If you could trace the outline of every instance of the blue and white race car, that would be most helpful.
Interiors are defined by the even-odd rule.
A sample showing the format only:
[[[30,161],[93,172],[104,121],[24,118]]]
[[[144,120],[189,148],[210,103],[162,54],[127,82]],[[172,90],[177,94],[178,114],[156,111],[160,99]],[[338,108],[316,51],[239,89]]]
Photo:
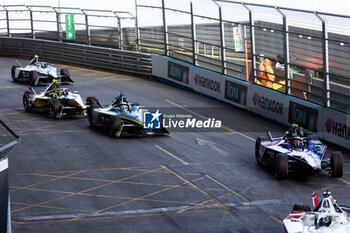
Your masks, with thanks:
[[[324,171],[328,171],[331,177],[342,177],[343,173],[343,158],[342,153],[338,151],[334,152],[326,159],[326,154],[327,146],[316,138],[310,135],[305,137],[304,134],[303,129],[295,124],[293,124],[293,127],[286,132],[285,136],[277,138],[273,138],[270,131],[267,128],[267,137],[259,137],[256,139],[255,154],[256,161],[261,164],[275,169],[275,175],[276,179],[285,179],[290,171],[297,171],[305,173],[311,173],[315,174]]]

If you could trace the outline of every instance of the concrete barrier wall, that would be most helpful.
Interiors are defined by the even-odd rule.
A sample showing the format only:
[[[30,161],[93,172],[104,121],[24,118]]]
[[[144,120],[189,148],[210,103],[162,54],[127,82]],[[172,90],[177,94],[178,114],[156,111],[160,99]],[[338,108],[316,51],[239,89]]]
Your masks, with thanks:
[[[197,67],[185,62],[164,56],[152,55],[152,74],[160,78],[168,80],[189,88],[197,92],[210,96],[239,107],[253,112],[286,125],[290,125],[296,123],[304,128],[310,133],[314,134],[321,138],[350,150],[350,115],[335,111],[285,94],[265,87],[247,83],[237,79],[216,73],[212,71]]]

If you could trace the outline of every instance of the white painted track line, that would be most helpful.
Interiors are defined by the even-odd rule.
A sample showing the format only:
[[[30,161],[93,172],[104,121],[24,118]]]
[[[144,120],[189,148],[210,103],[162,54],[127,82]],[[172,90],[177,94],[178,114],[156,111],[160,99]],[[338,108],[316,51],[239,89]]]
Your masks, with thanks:
[[[251,202],[249,200],[240,194],[236,192],[230,188],[218,181],[212,177],[208,175],[204,175],[204,176],[212,181],[225,189],[230,192],[237,196],[243,200],[247,202]]]
[[[157,146],[157,148],[170,156],[179,161],[183,164],[185,165],[189,165],[190,164],[185,161],[179,158],[170,152],[158,145],[155,145],[156,148]]]

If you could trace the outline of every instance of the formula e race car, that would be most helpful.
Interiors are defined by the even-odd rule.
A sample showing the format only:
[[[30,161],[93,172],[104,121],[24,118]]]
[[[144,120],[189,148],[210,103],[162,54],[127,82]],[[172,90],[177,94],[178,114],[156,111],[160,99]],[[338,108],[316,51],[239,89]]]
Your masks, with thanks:
[[[70,76],[69,69],[61,69],[59,75],[57,72],[57,68],[45,62],[39,62],[38,56],[35,56],[26,67],[22,67],[20,63],[13,65],[11,70],[11,74],[13,81],[22,82],[26,83],[33,86],[40,85],[46,85],[51,82],[55,79],[62,83],[72,83],[73,81]]]
[[[298,171],[302,173],[311,173],[315,174],[321,171],[328,171],[331,177],[341,177],[343,174],[343,157],[341,152],[332,152],[329,158],[325,160],[325,157],[327,146],[322,143],[315,137],[311,135],[305,136],[302,128],[294,125],[293,127],[286,132],[285,136],[277,138],[273,138],[270,131],[267,128],[267,137],[259,137],[256,139],[255,152],[255,158],[258,163],[275,169],[275,175],[276,179],[285,179],[290,171]]]
[[[306,205],[294,205],[293,209],[289,215],[283,221],[284,229],[286,233],[336,233],[350,233],[350,207],[340,206],[329,191],[323,193],[324,199],[318,203],[316,193],[313,193],[313,205],[314,209],[312,212],[310,206]]]
[[[51,118],[60,118],[63,116],[71,116],[75,115],[84,116],[86,111],[86,107],[77,91],[69,92],[67,88],[60,88],[56,80],[55,80],[47,86],[44,91],[36,92],[32,87],[28,86],[30,91],[26,91],[23,96],[23,104],[25,111],[34,111],[39,112],[44,111],[48,112],[48,113]]]
[[[150,112],[142,106],[134,103],[134,104],[129,103],[123,93],[121,92],[119,96],[115,98],[111,106],[102,106],[99,102],[95,97],[88,97],[86,101],[87,110],[90,127],[98,127],[107,130],[112,137],[119,137],[123,135],[165,135],[170,133],[162,124],[159,119],[159,127],[153,128],[148,128],[144,127],[143,121],[144,113]],[[157,111],[158,114],[156,118],[160,117],[161,114]]]

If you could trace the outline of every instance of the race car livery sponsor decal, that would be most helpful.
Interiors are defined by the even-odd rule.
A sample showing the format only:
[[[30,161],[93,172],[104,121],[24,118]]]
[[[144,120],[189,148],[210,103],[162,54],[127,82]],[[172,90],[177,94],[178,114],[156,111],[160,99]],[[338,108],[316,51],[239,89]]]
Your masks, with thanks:
[[[252,98],[252,99],[254,106],[256,106],[260,108],[274,113],[278,115],[283,116],[283,110],[284,104],[277,101],[273,99],[267,98],[269,97],[260,96],[259,94],[255,93],[254,94]]]
[[[341,123],[336,121],[331,118],[327,118],[327,121],[325,122],[325,126],[328,134],[331,134],[343,139],[350,140],[350,126],[346,124]]]
[[[295,123],[304,128],[311,131],[316,132],[317,132],[318,111],[319,110],[291,101],[289,103],[289,109],[288,122],[291,123]]]
[[[245,106],[247,106],[247,87],[234,82],[228,81],[230,80],[225,80],[225,92],[224,97],[225,99],[239,104]]]
[[[162,114],[159,112],[159,108],[156,112],[144,112],[144,116],[143,123],[145,129],[161,129],[161,118]]]
[[[203,76],[198,75],[200,74],[195,74],[194,79],[196,86],[199,86],[210,90],[215,92],[220,93],[220,90],[221,82],[216,81]]]
[[[173,80],[187,84],[189,83],[189,67],[184,66],[177,63],[171,62],[173,61],[168,61],[168,78],[173,79]]]

